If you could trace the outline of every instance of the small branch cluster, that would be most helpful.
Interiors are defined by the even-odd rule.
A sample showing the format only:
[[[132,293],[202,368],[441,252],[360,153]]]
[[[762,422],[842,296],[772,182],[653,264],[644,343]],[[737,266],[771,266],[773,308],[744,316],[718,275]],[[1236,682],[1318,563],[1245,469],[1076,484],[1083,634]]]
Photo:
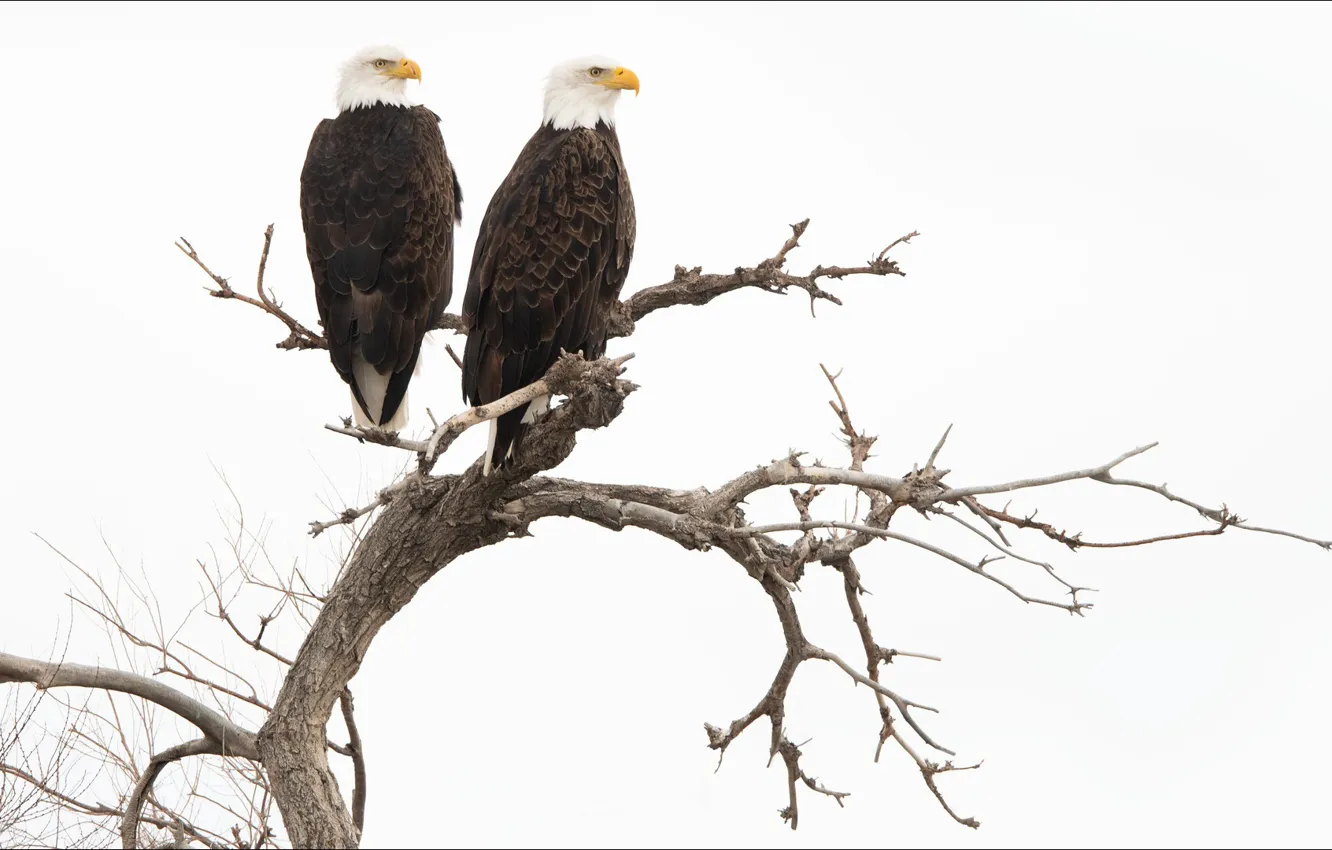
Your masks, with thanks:
[[[105,689],[105,709],[79,708],[66,724],[70,751],[113,767],[125,791],[98,785],[70,789],[55,770],[28,765],[31,757],[12,763],[0,752],[0,772],[26,787],[49,813],[65,810],[84,816],[89,832],[105,832],[123,846],[275,847],[273,799],[246,720],[237,713],[267,713],[269,704],[225,650],[206,651],[182,639],[183,626],[164,623],[160,606],[147,588],[121,567],[115,596],[104,583],[68,558],[64,559],[91,585],[69,597],[105,628],[114,649],[118,642],[125,650],[124,661],[111,666],[149,669],[152,678],[109,671],[134,688],[75,679],[41,678],[42,671],[59,669],[78,674],[81,668],[11,657],[3,659],[7,680],[31,682],[43,696],[65,687]],[[190,610],[213,615],[224,635],[240,640],[261,661],[277,665],[278,672],[292,662],[270,643],[270,625],[291,613],[308,625],[320,603],[298,565],[283,573],[268,558],[261,540],[248,533],[240,500],[232,493],[237,513],[228,544],[233,563],[197,564],[207,589],[204,601]],[[143,699],[193,722],[197,712],[210,724],[204,737],[151,753],[144,764],[133,740],[136,732],[147,736],[149,749],[154,752],[155,722],[137,701]],[[364,799],[364,757],[348,694],[345,715],[353,750],[329,744],[352,760],[356,799]],[[258,628],[245,629],[236,608],[238,595],[244,588],[277,596],[277,601],[258,616]],[[164,800],[161,777],[170,766],[180,764],[168,793],[180,793],[180,802]],[[32,846],[73,846],[67,833],[58,833],[51,841],[31,836]],[[169,833],[167,843],[155,842],[140,830],[144,825]],[[129,613],[117,596],[128,588],[139,610]],[[151,701],[139,686],[151,687],[165,698]],[[116,694],[131,694],[128,717]],[[172,679],[193,691],[193,696],[169,686]],[[150,623],[135,625],[135,615],[147,614]],[[191,756],[216,756],[186,765]],[[13,807],[0,798],[0,812]]]
[[[10,765],[0,765],[0,770],[29,782],[47,798],[88,815],[113,816],[120,819],[120,835],[125,847],[138,847],[138,825],[145,823],[203,840],[211,845],[207,833],[173,813],[170,819],[144,817],[141,810],[150,799],[153,783],[167,765],[189,756],[212,755],[258,760],[254,734],[198,700],[155,679],[117,670],[67,663],[51,663],[0,653],[0,683],[26,682],[41,691],[59,688],[84,688],[131,695],[162,707],[193,724],[203,733],[201,738],[154,754],[140,775],[123,808],[82,802],[61,792],[52,785]]]
[[[810,219],[791,225],[792,234],[775,255],[751,267],[740,267],[730,274],[704,274],[700,266],[689,269],[676,265],[673,279],[667,283],[642,289],[620,304],[610,331],[612,338],[631,335],[637,321],[657,310],[682,305],[703,306],[724,294],[746,288],[754,288],[771,293],[784,294],[793,288],[803,290],[809,297],[812,317],[816,302],[822,300],[841,306],[842,300],[819,286],[819,280],[840,279],[853,275],[886,276],[906,276],[896,262],[888,257],[890,250],[920,235],[915,231],[897,239],[860,266],[818,266],[805,275],[793,275],[783,269],[788,254],[799,246],[799,240],[809,226]]]
[[[771,720],[770,759],[780,755],[787,767],[789,800],[781,815],[795,828],[799,821],[796,787],[801,783],[820,792],[798,766],[801,750],[785,737],[785,694],[799,666],[807,660],[829,661],[874,694],[882,723],[879,748],[892,739],[917,766],[927,787],[951,817],[963,825],[977,827],[978,820],[958,815],[945,800],[935,780],[942,773],[979,768],[936,762],[922,756],[904,728],[925,746],[952,757],[956,753],[933,740],[914,715],[935,710],[896,694],[880,682],[881,666],[899,657],[939,660],[936,656],[887,648],[877,642],[860,598],[866,591],[852,555],[875,540],[893,540],[930,553],[992,582],[1023,602],[1051,607],[1082,615],[1093,606],[1079,597],[1089,590],[1063,581],[1052,565],[1017,553],[1004,536],[1002,527],[1011,517],[980,502],[982,496],[1085,480],[1114,485],[1111,470],[1153,447],[1133,449],[1100,466],[999,484],[953,488],[943,483],[950,471],[936,466],[952,426],[931,450],[927,461],[899,478],[864,471],[875,438],[854,429],[847,403],[832,372],[824,370],[836,399],[829,404],[841,424],[850,458],[847,468],[803,464],[798,453],[733,478],[717,488],[682,491],[532,478],[517,489],[521,497],[505,504],[502,513],[520,535],[534,520],[548,516],[576,517],[615,530],[632,526],[652,531],[693,550],[720,549],[746,569],[774,602],[787,647],[771,687],[751,711],[724,728],[705,723],[709,746],[722,752],[736,737],[762,716]],[[844,581],[848,611],[862,639],[866,666],[858,671],[837,655],[807,640],[791,597],[807,567],[818,562],[840,571]],[[968,528],[1001,554],[971,559],[893,530],[888,525],[901,508],[950,517]],[[799,519],[795,522],[752,525],[745,522],[739,505],[755,492],[774,486],[787,486]],[[1004,558],[1035,565],[1065,591],[1066,601],[1030,595],[989,568]],[[826,487],[852,485],[868,504],[854,521],[815,518],[812,507]],[[1208,535],[1245,527],[1228,509],[1200,511],[1218,524]],[[950,510],[958,505],[994,524],[987,531]],[[1139,545],[1197,535],[1191,532],[1117,545]],[[802,534],[794,543],[784,544],[771,535],[794,531]],[[846,794],[827,792],[841,804]]]
[[[182,236],[175,246],[203,270],[213,281],[217,289],[206,289],[212,297],[236,300],[258,308],[282,321],[289,329],[289,336],[275,346],[280,349],[289,350],[328,349],[327,341],[323,336],[308,329],[284,310],[276,300],[271,290],[266,290],[264,279],[274,228],[271,223],[266,229],[258,270],[256,288],[258,299],[234,291],[227,279],[213,272],[202,260],[190,242]]]

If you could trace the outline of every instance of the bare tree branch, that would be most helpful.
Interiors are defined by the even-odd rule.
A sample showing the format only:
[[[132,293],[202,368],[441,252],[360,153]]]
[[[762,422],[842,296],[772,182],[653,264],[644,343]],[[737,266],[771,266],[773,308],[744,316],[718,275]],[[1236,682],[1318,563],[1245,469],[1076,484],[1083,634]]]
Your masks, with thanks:
[[[201,259],[189,241],[182,236],[176,247],[203,270],[217,284],[217,289],[208,290],[210,295],[223,299],[234,299],[258,308],[276,317],[286,325],[289,331],[289,337],[275,346],[280,349],[290,350],[327,349],[327,339],[305,327],[282,309],[270,292],[265,292],[264,277],[274,229],[271,223],[265,230],[263,247],[260,260],[256,288],[259,298],[255,299],[236,292],[230,285],[227,279],[213,272]]]
[[[196,726],[210,740],[216,743],[225,755],[256,759],[255,736],[193,698],[150,678],[117,670],[67,663],[51,663],[0,653],[0,682],[27,682],[41,689],[68,687],[94,688],[137,696],[163,707]]]
[[[459,369],[464,369],[462,361],[450,345],[446,344],[444,347],[452,360]],[[437,422],[435,427],[438,427]]]
[[[1092,603],[1080,603],[1075,599],[1067,604],[1027,596],[1007,582],[984,570],[986,566],[1002,557],[986,557],[974,564],[963,558],[927,542],[886,529],[859,524],[828,520],[795,523],[781,523],[757,527],[749,527],[729,529],[729,533],[739,536],[751,536],[782,531],[808,531],[820,528],[833,528],[849,530],[868,535],[901,541],[925,550],[944,558],[1002,587],[1023,602],[1059,608],[1080,615],[1083,610],[1093,607]]]
[[[809,788],[817,793],[831,797],[840,807],[844,807],[842,800],[851,794],[829,790],[807,775],[799,766],[799,759],[802,754],[799,748],[783,736],[777,751],[782,757],[787,770],[789,805],[779,812],[782,818],[790,823],[792,830],[798,829],[799,816],[796,783],[801,781]]]
[[[781,294],[793,288],[804,290],[810,298],[811,314],[815,301],[824,300],[840,306],[840,299],[818,286],[818,281],[825,278],[838,279],[854,275],[889,276],[906,274],[887,255],[891,248],[907,242],[919,234],[914,232],[898,239],[863,265],[850,267],[818,266],[805,276],[794,276],[782,270],[787,254],[796,247],[809,224],[809,218],[791,226],[793,233],[776,255],[750,268],[738,268],[730,274],[704,274],[701,268],[686,269],[682,266],[676,266],[674,278],[670,282],[640,290],[620,305],[618,321],[612,323],[610,337],[630,336],[636,322],[655,311],[681,305],[702,306],[727,293],[748,287]]]
[[[258,632],[254,638],[248,638],[236,623],[227,609],[218,586],[209,574],[207,568],[202,562],[197,562],[209,585],[217,606],[215,616],[224,621],[241,641],[252,648],[272,658],[285,666],[290,666],[291,661],[262,643],[266,628],[272,621],[275,615],[261,617]]]
[[[1095,477],[1097,481],[1112,485],[1133,487],[1152,491],[1171,501],[1189,506],[1205,517],[1219,523],[1224,522],[1228,512],[1224,506],[1220,509],[1210,509],[1169,492],[1165,485],[1156,485],[1132,480],[1113,478],[1108,470]],[[1229,523],[1236,527],[1255,532],[1287,537],[1316,545],[1325,550],[1332,550],[1332,539],[1318,539],[1286,531],[1253,526],[1243,521],[1236,521]]]
[[[1214,528],[1121,542],[1100,542],[1083,540],[1080,533],[1069,534],[1063,531],[1057,531],[1051,524],[1035,521],[1033,517],[1017,517],[1002,511],[980,506],[985,515],[1018,528],[1039,530],[1050,539],[1063,544],[1074,550],[1084,547],[1091,548],[1124,548],[1203,536],[1213,536],[1222,534],[1230,527],[1240,522],[1238,518],[1231,514],[1223,507],[1219,524]]]
[[[421,479],[418,473],[411,473],[379,491],[374,500],[361,507],[345,509],[336,519],[325,521],[310,521],[310,535],[316,537],[325,531],[336,526],[350,524],[381,506],[389,504],[395,497],[420,484]]]
[[[1129,459],[1156,447],[1159,443],[1154,442],[1125,452],[1113,460],[1098,467],[1015,481],[1002,484],[947,489],[938,497],[938,501],[954,503],[966,498],[984,495],[1009,492],[1020,489],[1041,487],[1064,482],[1082,479],[1094,479],[1107,474],[1111,470]]]

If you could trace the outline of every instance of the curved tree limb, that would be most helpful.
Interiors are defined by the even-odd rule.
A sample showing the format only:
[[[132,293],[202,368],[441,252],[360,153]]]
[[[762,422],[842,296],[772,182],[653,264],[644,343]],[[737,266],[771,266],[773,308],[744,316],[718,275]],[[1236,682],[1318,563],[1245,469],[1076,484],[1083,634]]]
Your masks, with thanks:
[[[157,777],[168,764],[190,756],[210,754],[215,755],[223,755],[223,749],[218,742],[208,738],[203,738],[178,745],[153,756],[141,775],[125,805],[125,810],[120,830],[122,845],[127,850],[133,850],[138,847],[138,830],[143,804]],[[177,828],[184,829],[178,824]]]
[[[70,663],[51,663],[0,653],[0,682],[23,682],[32,684],[41,689],[68,687],[92,688],[124,693],[140,697],[161,706],[194,725],[219,748],[220,754],[252,759],[259,759],[255,743],[255,735],[197,700],[151,678],[117,670]]]

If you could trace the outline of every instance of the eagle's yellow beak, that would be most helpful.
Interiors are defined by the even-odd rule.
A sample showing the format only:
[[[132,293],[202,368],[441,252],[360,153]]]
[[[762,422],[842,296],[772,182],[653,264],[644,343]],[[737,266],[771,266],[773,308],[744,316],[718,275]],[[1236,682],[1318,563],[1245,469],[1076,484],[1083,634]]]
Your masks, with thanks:
[[[606,88],[625,90],[632,89],[638,95],[640,88],[639,78],[632,70],[622,67],[616,67],[607,79],[598,82]]]
[[[401,59],[396,67],[392,67],[383,72],[388,75],[396,78],[421,80],[422,76],[420,67],[417,62],[406,58]]]

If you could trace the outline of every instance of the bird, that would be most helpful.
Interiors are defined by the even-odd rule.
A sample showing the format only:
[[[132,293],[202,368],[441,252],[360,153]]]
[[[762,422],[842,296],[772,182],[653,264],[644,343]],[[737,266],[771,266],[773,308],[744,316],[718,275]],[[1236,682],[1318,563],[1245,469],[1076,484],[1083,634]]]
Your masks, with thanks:
[[[607,316],[617,303],[631,263],[636,234],[635,205],[615,123],[615,104],[625,90],[640,91],[640,82],[635,72],[601,56],[565,61],[551,69],[544,87],[542,120],[487,205],[475,244],[461,314],[466,339],[461,380],[464,401],[476,408],[540,380],[564,350],[591,359],[601,358],[606,346]],[[489,440],[482,471],[485,476],[514,464],[529,426],[549,409],[548,394],[490,421]]]
[[[300,177],[300,206],[317,307],[333,367],[350,389],[354,420],[361,430],[402,431],[408,423],[408,386],[419,367],[424,335],[435,326],[452,296],[454,228],[461,222],[462,190],[443,141],[440,116],[424,106],[408,102],[406,82],[422,78],[420,65],[394,46],[376,46],[359,51],[342,65],[336,93],[337,117],[322,119],[314,130]]]

